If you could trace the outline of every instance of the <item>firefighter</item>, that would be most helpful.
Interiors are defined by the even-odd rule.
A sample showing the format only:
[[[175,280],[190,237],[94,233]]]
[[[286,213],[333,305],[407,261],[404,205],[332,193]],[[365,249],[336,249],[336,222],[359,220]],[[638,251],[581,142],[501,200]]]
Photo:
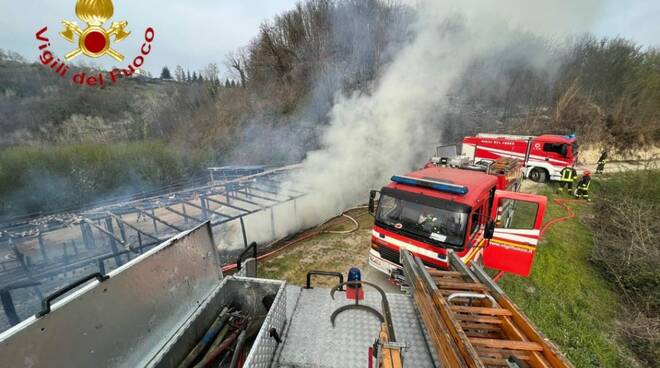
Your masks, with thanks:
[[[587,169],[584,174],[580,180],[577,185],[577,189],[575,193],[576,198],[584,199],[590,202],[591,200],[589,196],[589,190],[591,182],[591,173]]]
[[[603,174],[605,166],[605,165],[608,161],[608,152],[607,150],[603,150],[599,159],[598,158],[596,173],[598,175]]]
[[[422,211],[419,216],[418,219],[417,224],[419,225],[423,225],[428,222],[435,222],[437,221],[437,217],[436,217],[431,213]]]
[[[574,183],[577,179],[578,175],[574,167],[566,167],[560,172],[561,177],[558,189],[557,188],[557,193],[563,193],[565,187],[569,188],[568,189],[568,194],[571,195],[573,194],[573,189]]]

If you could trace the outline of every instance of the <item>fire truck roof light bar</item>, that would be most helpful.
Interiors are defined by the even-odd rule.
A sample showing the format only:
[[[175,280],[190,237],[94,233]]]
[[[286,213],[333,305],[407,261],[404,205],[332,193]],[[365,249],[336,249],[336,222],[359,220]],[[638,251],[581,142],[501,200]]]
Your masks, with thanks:
[[[422,179],[404,176],[393,176],[391,179],[393,182],[406,185],[422,187],[459,195],[464,195],[468,193],[468,189],[467,187],[444,182],[425,179]]]

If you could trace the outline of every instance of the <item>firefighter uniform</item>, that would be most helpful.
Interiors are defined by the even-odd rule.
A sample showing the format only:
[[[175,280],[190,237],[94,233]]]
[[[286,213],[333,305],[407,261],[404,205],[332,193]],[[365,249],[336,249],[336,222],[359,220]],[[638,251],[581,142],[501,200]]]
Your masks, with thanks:
[[[557,191],[557,193],[563,193],[564,188],[568,188],[568,192],[571,196],[573,193],[573,189],[574,183],[577,179],[578,175],[576,170],[572,167],[566,167],[560,172],[561,177]]]
[[[608,153],[607,151],[603,151],[599,159],[598,158],[596,173],[598,175],[602,174],[604,171],[605,165],[608,161]]]
[[[591,174],[589,171],[585,171],[583,176],[580,180],[577,185],[577,189],[575,193],[576,198],[579,198],[584,199],[588,201],[592,201],[591,200],[589,196],[589,190],[591,182]]]

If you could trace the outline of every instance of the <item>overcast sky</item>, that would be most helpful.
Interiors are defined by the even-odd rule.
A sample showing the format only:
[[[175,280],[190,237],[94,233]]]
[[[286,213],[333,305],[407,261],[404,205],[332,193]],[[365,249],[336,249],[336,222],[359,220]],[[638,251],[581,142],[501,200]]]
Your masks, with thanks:
[[[216,62],[221,66],[227,53],[246,45],[257,34],[259,25],[264,21],[293,7],[298,0],[210,0],[168,1],[143,0],[137,1],[114,0],[115,12],[112,21],[127,20],[129,24],[128,29],[133,32],[129,38],[113,47],[128,58],[124,62],[118,63],[108,57],[97,59],[96,63],[105,66],[126,66],[131,59],[138,55],[144,30],[149,26],[155,27],[156,35],[152,52],[147,58],[145,67],[153,73],[159,72],[165,64],[173,70],[177,63],[192,70],[201,69],[210,62]],[[58,36],[62,19],[80,22],[75,15],[75,0],[0,0],[0,12],[2,19],[0,26],[0,48],[16,51],[30,60],[36,60],[39,53],[35,33],[44,26],[48,26],[47,35],[51,41],[53,52],[60,57],[76,47]],[[602,16],[591,31],[600,36],[624,36],[646,45],[660,46],[660,0],[603,0]],[[80,56],[78,60],[89,60]]]

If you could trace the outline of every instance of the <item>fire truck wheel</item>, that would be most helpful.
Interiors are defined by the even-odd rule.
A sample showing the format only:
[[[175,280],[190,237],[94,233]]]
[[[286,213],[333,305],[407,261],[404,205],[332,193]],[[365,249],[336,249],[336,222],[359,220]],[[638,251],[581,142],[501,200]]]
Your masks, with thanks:
[[[543,183],[547,180],[548,174],[546,170],[541,168],[533,168],[529,174],[529,179],[530,179],[535,182],[539,183]]]

